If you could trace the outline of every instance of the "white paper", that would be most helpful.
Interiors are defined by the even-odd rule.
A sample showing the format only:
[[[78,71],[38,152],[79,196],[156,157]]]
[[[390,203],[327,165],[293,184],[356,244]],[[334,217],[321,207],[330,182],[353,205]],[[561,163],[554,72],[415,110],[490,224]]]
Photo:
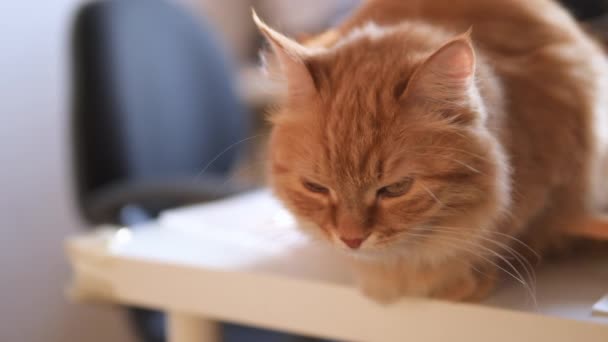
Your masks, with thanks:
[[[593,308],[593,312],[595,315],[602,316],[608,316],[608,294],[601,299],[601,300],[594,304]]]

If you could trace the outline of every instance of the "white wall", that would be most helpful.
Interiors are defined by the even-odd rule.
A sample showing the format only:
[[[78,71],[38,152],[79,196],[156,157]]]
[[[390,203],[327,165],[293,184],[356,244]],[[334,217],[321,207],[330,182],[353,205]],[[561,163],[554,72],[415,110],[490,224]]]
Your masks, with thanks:
[[[67,137],[68,112],[67,91],[67,35],[72,12],[79,0],[0,0],[0,234],[0,342],[42,342],[133,341],[121,313],[107,308],[102,309],[71,305],[65,301],[63,293],[69,278],[69,270],[63,254],[62,241],[65,236],[81,229],[70,198],[69,152]]]

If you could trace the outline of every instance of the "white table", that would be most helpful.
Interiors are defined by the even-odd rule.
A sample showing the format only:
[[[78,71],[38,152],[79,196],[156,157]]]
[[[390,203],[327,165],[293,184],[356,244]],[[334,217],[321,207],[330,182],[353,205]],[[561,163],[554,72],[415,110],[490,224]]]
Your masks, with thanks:
[[[394,305],[382,306],[362,296],[351,284],[350,276],[340,256],[318,243],[312,243],[295,230],[293,220],[267,192],[262,191],[215,203],[168,212],[152,225],[135,229],[110,229],[73,237],[67,240],[67,249],[73,268],[74,277],[70,292],[75,298],[88,301],[127,304],[167,311],[170,342],[215,341],[218,337],[215,321],[225,321],[308,335],[348,341],[496,341],[565,341],[608,342],[608,316],[592,315],[591,306],[608,292],[608,259],[547,266],[539,270],[537,284],[538,307],[534,307],[527,292],[515,282],[506,284],[484,304],[475,305],[422,299],[405,299]]]

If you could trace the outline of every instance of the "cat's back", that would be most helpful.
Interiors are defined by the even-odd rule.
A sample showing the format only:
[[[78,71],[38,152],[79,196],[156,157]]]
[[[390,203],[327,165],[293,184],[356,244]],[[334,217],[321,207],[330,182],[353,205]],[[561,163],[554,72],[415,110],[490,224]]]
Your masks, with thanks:
[[[551,0],[453,0],[449,1],[435,0],[371,0],[364,3],[361,7],[340,29],[345,32],[366,22],[372,21],[379,25],[388,26],[397,24],[405,20],[415,20],[427,22],[458,32],[463,32],[472,27],[476,43],[493,53],[510,55],[528,52],[531,48],[560,41],[580,38],[580,32],[574,19],[560,6]]]

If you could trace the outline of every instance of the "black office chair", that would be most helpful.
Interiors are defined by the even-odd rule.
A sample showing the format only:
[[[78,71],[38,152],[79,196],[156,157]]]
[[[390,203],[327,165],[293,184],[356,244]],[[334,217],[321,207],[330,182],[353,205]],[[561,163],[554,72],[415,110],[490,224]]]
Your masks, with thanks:
[[[583,21],[592,20],[596,18],[600,17],[604,15],[608,12],[608,0],[559,0],[565,7],[569,9],[576,18]]]
[[[79,203],[86,218],[92,222],[117,222],[120,210],[127,205],[138,205],[153,214],[165,208],[189,202],[214,199],[237,191],[223,181],[238,156],[240,145],[228,150],[208,165],[224,149],[243,138],[248,130],[248,117],[242,104],[238,101],[232,81],[230,64],[213,38],[202,31],[200,20],[191,17],[176,7],[163,1],[138,0],[118,1],[97,2],[87,5],[79,12],[74,29],[74,125]]]
[[[201,20],[192,17],[175,5],[161,0],[111,0],[86,4],[77,14],[73,31],[73,122],[74,164],[77,177],[77,200],[84,218],[92,224],[113,223],[132,226],[155,217],[160,211],[180,205],[217,199],[243,190],[226,180],[241,150],[241,144],[227,148],[244,137],[249,130],[248,114],[236,95],[229,58],[222,54],[220,46],[209,34],[209,28],[201,26]],[[146,341],[163,341],[162,316],[158,313],[133,309],[131,313],[142,339]]]

